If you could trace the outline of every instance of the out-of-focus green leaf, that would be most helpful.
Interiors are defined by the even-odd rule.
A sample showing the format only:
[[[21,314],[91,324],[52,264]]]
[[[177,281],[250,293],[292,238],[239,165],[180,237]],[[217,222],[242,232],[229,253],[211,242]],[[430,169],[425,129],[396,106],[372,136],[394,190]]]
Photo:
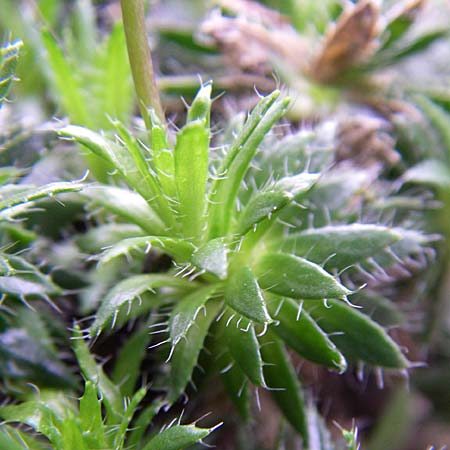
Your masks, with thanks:
[[[401,239],[401,235],[391,228],[379,225],[359,224],[331,226],[309,229],[301,232],[289,235],[275,246],[285,252],[305,257],[310,261],[320,264],[329,259],[325,267],[342,269],[352,264],[359,262],[377,254],[397,241]]]
[[[17,40],[10,42],[8,40],[0,46],[0,109],[5,99],[7,94],[14,77],[17,61],[19,55],[19,51],[23,44],[21,40]]]
[[[21,186],[19,192],[3,196],[0,200],[0,220],[7,220],[20,213],[25,211],[29,207],[34,204],[34,202],[48,197],[50,198],[60,194],[80,191],[85,186],[82,182],[74,181],[72,182],[56,182],[37,187]]]
[[[313,299],[336,298],[343,298],[352,293],[340,283],[320,266],[303,258],[298,257],[287,253],[269,253],[261,257],[257,264],[256,271],[258,277],[258,281],[262,288],[266,289],[274,293],[296,299]]]
[[[225,302],[233,309],[249,319],[259,323],[270,323],[272,320],[268,313],[262,290],[259,286],[255,276],[249,267],[244,266],[233,274],[227,284],[225,292]]]
[[[116,359],[111,377],[112,381],[119,385],[123,397],[131,397],[135,389],[137,380],[141,374],[140,367],[142,362],[145,357],[147,348],[150,341],[150,336],[148,328],[145,323],[131,335],[119,351]]]
[[[264,374],[272,396],[284,414],[296,431],[301,434],[305,448],[309,447],[309,436],[306,418],[305,405],[300,383],[298,377],[280,340],[269,330],[262,339],[264,343],[261,349],[264,360],[266,364],[264,368]]]
[[[141,196],[127,189],[104,185],[93,185],[83,189],[81,194],[94,203],[99,205],[129,222],[138,225],[149,234],[154,235],[166,235],[167,229],[162,221]]]
[[[423,184],[448,190],[450,189],[450,170],[440,161],[432,159],[433,160],[426,160],[421,162],[407,170],[403,176],[403,180],[407,183]],[[449,135],[449,144],[450,142],[450,133]]]
[[[97,388],[91,381],[86,381],[84,393],[80,400],[79,411],[79,415],[84,438],[89,445],[90,443],[90,448],[98,448],[97,446],[107,447],[104,437],[106,431],[103,422],[101,405],[101,401],[98,397]]]

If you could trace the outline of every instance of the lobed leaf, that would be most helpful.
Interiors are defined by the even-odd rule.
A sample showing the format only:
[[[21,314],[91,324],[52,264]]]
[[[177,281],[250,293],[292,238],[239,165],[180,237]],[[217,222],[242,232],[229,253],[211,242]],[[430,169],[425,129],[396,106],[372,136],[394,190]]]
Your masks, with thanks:
[[[233,309],[249,319],[258,323],[270,323],[272,320],[268,313],[263,293],[254,274],[249,267],[245,266],[238,271],[232,274],[225,288],[225,302]]]
[[[79,411],[79,415],[84,438],[90,447],[88,448],[106,448],[107,444],[104,437],[106,431],[103,422],[101,405],[101,401],[98,397],[96,385],[90,381],[86,381],[84,393],[80,400]]]
[[[314,228],[288,235],[282,242],[278,242],[275,246],[285,252],[304,257],[315,263],[320,264],[327,260],[325,267],[342,269],[351,265],[357,263],[375,255],[396,242],[402,239],[401,235],[394,229],[378,225],[362,224],[353,224],[349,225],[334,225],[318,228]]]
[[[303,258],[298,257],[287,253],[266,253],[258,262],[256,268],[256,272],[258,276],[258,282],[262,288],[280,295],[296,299],[313,299],[336,298],[343,298],[352,293],[340,283],[320,266]]]
[[[356,361],[362,361],[372,365],[390,368],[403,368],[408,367],[408,362],[397,345],[382,327],[356,309],[338,300],[329,300],[327,305],[319,302],[305,301],[304,306],[313,318],[319,322],[322,329],[328,333],[332,333],[331,339],[349,360]]]

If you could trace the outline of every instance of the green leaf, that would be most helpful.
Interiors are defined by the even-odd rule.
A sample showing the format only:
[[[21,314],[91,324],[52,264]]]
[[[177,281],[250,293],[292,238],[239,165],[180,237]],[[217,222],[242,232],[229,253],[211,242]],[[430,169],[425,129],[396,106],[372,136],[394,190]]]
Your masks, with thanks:
[[[126,442],[128,448],[134,450],[140,448],[139,445],[142,439],[142,437],[147,429],[153,418],[157,413],[163,404],[160,402],[155,401],[143,409],[135,421],[133,421],[133,427],[129,431]]]
[[[139,226],[148,233],[152,235],[163,235],[167,233],[167,228],[158,216],[141,196],[127,189],[104,185],[96,185],[87,187],[82,190],[81,194],[90,200],[94,203],[99,205],[129,222],[133,223]]]
[[[269,96],[262,98],[249,117],[228,151],[221,166],[218,171],[219,176],[213,183],[210,191],[209,222],[209,237],[214,238],[222,236],[227,233],[232,215],[235,209],[235,201],[242,182],[259,145],[275,123],[282,117],[288,106],[290,100],[286,99],[277,100],[281,92],[275,91]]]
[[[259,323],[270,323],[272,320],[268,313],[264,297],[261,289],[255,276],[249,267],[245,266],[232,274],[226,286],[225,293],[225,302],[233,309],[249,319]]]
[[[175,175],[175,179],[178,197],[178,203],[177,208],[180,218],[183,236],[194,241],[198,241],[204,232],[206,197],[206,186],[208,175],[208,162],[210,133],[205,121],[196,120],[187,124],[177,135],[177,139],[174,151]]]
[[[106,448],[107,444],[104,437],[105,431],[102,415],[101,402],[98,397],[97,388],[91,381],[85,381],[85,388],[83,396],[80,398],[79,415],[81,422],[81,426],[85,440],[90,447],[88,448]]]
[[[268,302],[268,307],[271,314],[278,323],[271,328],[283,341],[299,354],[307,359],[332,369],[337,370],[342,373],[346,370],[347,365],[346,360],[326,334],[302,307],[302,304],[298,305],[294,300],[287,298]]]
[[[14,79],[14,76],[20,49],[23,44],[21,40],[17,40],[10,42],[8,38],[0,47],[0,110],[9,90],[11,84]]]
[[[144,199],[149,201],[154,198],[161,199],[161,192],[159,187],[148,170],[148,166],[137,144],[134,139],[120,123],[114,122],[115,126],[119,129],[120,138],[124,141],[124,145],[112,141],[108,139],[100,134],[83,127],[72,125],[66,126],[58,130],[58,135],[64,138],[73,139],[110,164],[115,170],[119,171],[123,178],[129,186],[136,190]]]
[[[79,328],[75,327],[73,344],[73,348],[79,365],[86,380],[97,386],[101,398],[108,414],[107,423],[120,423],[120,418],[122,417],[124,409],[123,400],[117,385],[112,382],[105,374],[101,366],[97,364],[81,334]]]
[[[446,190],[450,190],[450,171],[448,167],[439,160],[431,159],[426,160],[408,169],[404,174],[402,178],[405,183],[410,183],[430,185],[434,187],[441,188]],[[450,132],[449,134],[449,145],[450,143]]]
[[[440,140],[444,148],[445,154],[447,161],[450,161],[450,114],[447,113],[446,110],[426,97],[421,95],[415,95],[414,98],[415,103],[417,104],[439,135]]]
[[[118,353],[111,376],[112,381],[119,386],[123,397],[131,397],[135,389],[136,383],[141,374],[140,368],[150,341],[150,336],[147,324],[144,324],[132,334],[121,348]]]
[[[220,279],[226,279],[228,272],[228,262],[227,260],[228,248],[223,238],[218,238],[209,241],[194,252],[192,256],[192,264],[215,275]]]
[[[236,230],[238,234],[242,235],[246,233],[257,224],[266,218],[270,219],[273,214],[277,213],[284,207],[290,203],[296,196],[309,190],[317,180],[319,175],[315,174],[303,173],[295,176],[283,178],[262,191],[258,191],[249,202],[240,215],[238,224]]]
[[[133,237],[142,237],[146,235],[141,228],[134,224],[116,223],[109,223],[107,224],[99,225],[94,228],[89,229],[86,233],[76,237],[76,243],[84,252],[93,253],[97,253],[104,249],[113,245],[121,240]]]
[[[188,110],[187,117],[187,122],[192,122],[196,120],[205,121],[207,129],[210,127],[210,120],[211,102],[212,82],[208,82],[201,86],[192,103]]]
[[[256,271],[258,277],[258,281],[261,287],[277,294],[297,299],[313,299],[336,298],[343,298],[352,293],[340,283],[320,266],[305,259],[292,255],[284,253],[267,253],[258,261]]]
[[[90,326],[90,333],[93,337],[104,328],[109,320],[116,317],[123,306],[128,306],[131,302],[147,292],[151,292],[158,288],[165,287],[191,289],[195,287],[195,284],[189,282],[169,275],[151,274],[143,274],[129,277],[116,284],[102,301],[100,308],[98,309],[94,323]]]
[[[48,407],[40,401],[29,401],[16,405],[4,406],[0,408],[0,416],[7,422],[18,422],[26,424],[47,437],[56,448],[63,448],[62,443],[62,437],[59,430],[61,423],[55,415],[51,408]]]
[[[167,254],[171,256],[179,263],[187,262],[192,254],[194,248],[190,243],[183,240],[161,236],[143,236],[124,239],[106,250],[99,256],[99,261],[101,264],[105,264],[117,257],[128,254],[133,250],[144,248],[146,253],[154,246],[163,250]]]
[[[269,330],[262,339],[264,344],[261,349],[263,357],[266,363],[264,370],[264,374],[268,385],[271,389],[271,394],[279,407],[296,431],[301,434],[305,448],[309,448],[309,439],[305,409],[305,404],[298,377],[280,340]]]
[[[132,396],[130,401],[128,402],[123,416],[120,425],[115,433],[114,438],[114,442],[113,447],[118,449],[122,449],[124,444],[126,435],[132,419],[139,405],[145,396],[147,392],[145,388],[141,388]]]
[[[169,329],[171,344],[172,346],[176,346],[182,339],[186,339],[190,328],[196,324],[196,320],[199,314],[202,314],[202,310],[206,311],[205,306],[206,302],[211,298],[218,286],[213,285],[204,287],[196,290],[178,302],[170,315],[169,324]]]
[[[240,368],[238,364],[234,363],[229,352],[221,358],[222,363],[226,357],[226,363],[224,368],[221,372],[221,378],[227,392],[239,413],[246,421],[250,420],[251,415],[250,406],[250,396],[248,386],[248,380],[244,373]]]
[[[182,394],[191,378],[206,336],[211,323],[213,321],[221,307],[219,302],[210,301],[205,304],[206,314],[202,313],[198,315],[195,322],[195,326],[190,327],[184,339],[180,340],[176,346],[171,348],[174,350],[171,356],[169,388],[168,402],[173,403]]]
[[[175,425],[161,432],[150,440],[150,442],[141,449],[144,450],[181,450],[193,445],[209,435],[215,428],[199,428],[194,425]]]
[[[253,324],[241,316],[231,319],[234,315],[229,319],[226,315],[220,320],[228,322],[223,330],[223,336],[229,351],[232,357],[252,383],[257,386],[266,386],[263,373],[263,361],[261,356],[260,347]]]
[[[169,198],[176,201],[177,195],[175,181],[175,165],[173,152],[170,150],[165,128],[161,121],[153,109],[149,109],[149,114],[151,125],[150,142],[151,140],[152,159],[153,165],[164,193]]]
[[[60,194],[79,191],[86,185],[77,181],[71,182],[57,182],[51,183],[38,187],[25,186],[18,192],[5,196],[0,202],[0,220],[7,220],[20,213],[25,211],[28,207],[32,206],[34,202],[45,198],[50,198]]]
[[[320,228],[312,228],[299,233],[291,234],[273,246],[280,249],[284,252],[302,256],[315,263],[320,264],[329,259],[325,265],[328,268],[335,268],[342,269],[373,256],[400,240],[402,236],[394,229],[378,225],[360,224],[353,224],[349,225],[332,225]]]
[[[332,333],[330,338],[344,354],[347,358],[353,361],[362,361],[374,366],[379,366],[389,368],[403,368],[408,367],[408,362],[401,352],[399,348],[382,327],[354,308],[338,300],[328,300],[328,306],[320,302],[305,301],[304,306],[313,318],[319,322],[322,329],[328,333]]]
[[[41,36],[46,50],[46,54],[51,70],[51,74],[53,82],[53,86],[59,101],[62,105],[64,110],[70,117],[73,122],[81,125],[92,126],[92,121],[83,94],[83,88],[79,79],[77,78],[76,73],[68,62],[62,50],[49,30],[43,30]]]
[[[127,54],[124,31],[121,21],[117,21],[113,26],[111,33],[107,39],[105,53],[99,59],[99,67],[102,78],[98,85],[101,87],[101,93],[98,97],[102,103],[101,112],[109,114],[112,118],[127,122],[131,114],[133,103],[131,75],[129,65],[124,63],[127,59]]]
[[[145,189],[141,189],[134,184],[135,180],[129,182],[130,186],[133,186],[148,202],[152,201],[159,215],[163,218],[166,223],[171,224],[173,216],[166,198],[161,191],[161,187],[148,160],[143,152],[148,150],[144,149],[137,139],[133,136],[123,124],[118,121],[111,121],[120,139],[126,147],[126,151],[123,156],[125,162],[130,154],[138,175],[141,180],[140,184],[144,183],[147,187]],[[131,167],[127,170],[131,173]]]

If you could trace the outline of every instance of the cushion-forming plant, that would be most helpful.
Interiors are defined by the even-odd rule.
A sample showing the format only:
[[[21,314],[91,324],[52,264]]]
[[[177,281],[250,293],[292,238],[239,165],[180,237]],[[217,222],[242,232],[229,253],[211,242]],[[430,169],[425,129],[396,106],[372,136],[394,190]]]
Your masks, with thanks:
[[[62,137],[76,140],[115,167],[115,177],[130,187],[95,184],[84,187],[81,192],[90,202],[115,215],[119,219],[89,232],[111,245],[97,256],[101,267],[124,255],[132,260],[132,252],[154,248],[170,256],[173,264],[166,273],[140,273],[116,282],[104,297],[88,332],[93,338],[107,328],[153,309],[169,310],[167,321],[153,323],[152,328],[164,336],[156,345],[166,345],[170,372],[166,383],[168,404],[173,403],[183,394],[191,378],[206,340],[211,359],[221,375],[227,390],[244,416],[249,414],[249,386],[268,388],[287,419],[302,436],[306,447],[310,438],[303,396],[297,374],[287,352],[286,345],[306,359],[339,372],[345,371],[349,362],[394,369],[408,369],[409,363],[385,329],[350,303],[351,295],[357,296],[360,286],[346,287],[338,276],[345,271],[371,276],[370,271],[387,275],[381,266],[388,267],[415,253],[421,253],[426,238],[412,230],[360,222],[344,206],[364,184],[357,172],[328,173],[320,180],[320,173],[329,163],[330,149],[318,141],[314,152],[305,151],[313,133],[301,132],[284,136],[268,133],[287,109],[289,101],[277,91],[261,99],[247,118],[237,117],[234,131],[216,139],[218,147],[212,148],[210,127],[211,83],[202,86],[187,113],[186,126],[170,135],[153,110],[149,109],[150,125],[148,140],[137,138],[119,122],[115,120],[116,140],[81,127],[69,125],[58,131]],[[91,252],[102,245],[90,238]],[[327,216],[338,223],[327,222]]]

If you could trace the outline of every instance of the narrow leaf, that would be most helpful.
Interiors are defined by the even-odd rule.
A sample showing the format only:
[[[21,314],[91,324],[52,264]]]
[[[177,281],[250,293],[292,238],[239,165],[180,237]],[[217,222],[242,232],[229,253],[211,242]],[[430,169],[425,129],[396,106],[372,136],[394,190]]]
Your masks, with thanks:
[[[186,238],[198,241],[203,232],[205,220],[206,190],[206,184],[208,176],[209,130],[204,121],[197,120],[189,123],[178,133],[174,152],[175,172],[175,176],[178,198],[178,210],[182,227],[183,234]]]
[[[392,368],[403,368],[408,367],[408,362],[401,352],[399,348],[382,327],[354,308],[338,300],[329,300],[327,305],[320,302],[305,301],[304,306],[315,320],[319,321],[321,328],[328,333],[333,333],[330,338],[344,354],[347,358],[353,361],[363,361],[371,365]]]
[[[271,328],[283,341],[299,354],[307,359],[343,373],[346,370],[347,364],[345,359],[327,335],[302,307],[291,299],[285,298],[278,300],[272,301],[268,303],[269,310],[271,314],[278,323]]]
[[[260,143],[273,126],[283,115],[287,108],[289,101],[288,99],[277,100],[281,92],[276,91],[261,100],[251,113],[244,126],[232,144],[218,172],[221,176],[212,183],[210,201],[210,238],[223,236],[228,230],[232,214],[235,208],[235,202],[239,188]]]
[[[357,224],[351,224],[309,229],[298,233],[288,235],[282,242],[275,246],[285,252],[294,254],[298,256],[302,256],[315,263],[321,264],[329,258],[325,266],[329,268],[335,268],[342,269],[350,265],[364,260],[375,255],[401,239],[401,235],[393,229],[379,225]]]
[[[272,320],[268,313],[264,297],[261,289],[255,276],[249,267],[242,267],[240,270],[231,275],[225,290],[225,302],[233,309],[249,319],[259,323],[270,323]]]
[[[113,259],[123,255],[128,255],[133,250],[144,249],[146,253],[154,246],[159,248],[172,257],[179,263],[187,262],[189,260],[194,248],[189,242],[182,240],[167,237],[149,236],[144,236],[140,237],[129,238],[119,241],[118,243],[107,249],[99,256],[99,262],[104,265]]]
[[[84,393],[80,400],[80,408],[79,415],[84,436],[87,442],[94,448],[94,442],[97,448],[106,447],[107,445],[104,438],[105,430],[103,422],[101,404],[101,400],[98,399],[97,388],[91,381],[86,381]]]
[[[212,84],[213,83],[209,82],[202,85],[195,97],[191,105],[188,110],[187,117],[187,122],[192,122],[198,120],[205,121],[207,129],[210,125],[211,98]]]
[[[221,307],[220,302],[209,301],[205,306],[205,314],[202,313],[197,316],[195,326],[191,326],[188,331],[185,338],[179,341],[177,345],[173,348],[173,353],[171,357],[170,369],[169,394],[168,399],[171,404],[183,393],[192,376],[193,371],[195,367],[207,333],[211,323],[215,318]]]
[[[167,228],[158,216],[141,196],[129,190],[111,186],[103,185],[95,185],[83,189],[81,194],[95,203],[103,207],[109,211],[121,217],[127,221],[138,225],[149,234],[156,235],[163,235],[167,232]]]
[[[119,422],[124,410],[123,400],[117,385],[112,382],[105,374],[101,366],[95,360],[82,336],[78,327],[76,327],[74,333],[73,347],[78,363],[85,378],[97,387],[108,415],[107,419],[107,423],[117,423]]]
[[[232,357],[252,383],[257,386],[266,386],[263,373],[263,363],[260,350],[260,346],[252,323],[239,316],[229,322],[227,317],[223,317],[221,320],[227,321],[227,325],[222,332],[229,351]]]
[[[264,360],[266,364],[264,368],[264,373],[268,386],[272,389],[271,394],[275,401],[295,430],[301,434],[305,448],[309,448],[309,440],[305,408],[305,404],[298,377],[280,340],[272,333],[269,330],[263,338],[264,344],[261,349]]]
[[[158,288],[165,287],[192,289],[195,285],[187,281],[167,275],[146,274],[129,277],[118,283],[106,296],[103,300],[101,305],[97,312],[95,320],[90,329],[90,334],[94,336],[105,327],[108,321],[118,315],[120,310],[147,292],[151,292]]]
[[[208,286],[198,289],[179,301],[171,313],[169,323],[169,331],[172,346],[176,346],[182,339],[186,339],[190,328],[195,325],[197,317],[205,311],[205,304],[210,299],[217,287],[218,286]]]
[[[267,218],[269,219],[273,214],[277,213],[301,193],[308,191],[318,179],[318,174],[313,174],[304,173],[295,176],[283,178],[267,188],[257,192],[247,205],[240,215],[238,224],[236,230],[238,234],[243,235],[261,221]]]
[[[181,450],[191,446],[208,436],[213,430],[213,428],[209,429],[205,428],[199,428],[194,425],[175,425],[161,432],[150,440],[150,442],[141,449],[144,450]]]
[[[343,298],[352,292],[342,285],[332,276],[320,266],[305,259],[292,255],[284,253],[268,253],[261,258],[257,264],[256,272],[258,275],[258,281],[261,287],[277,294],[297,299],[313,299],[336,298]]]

